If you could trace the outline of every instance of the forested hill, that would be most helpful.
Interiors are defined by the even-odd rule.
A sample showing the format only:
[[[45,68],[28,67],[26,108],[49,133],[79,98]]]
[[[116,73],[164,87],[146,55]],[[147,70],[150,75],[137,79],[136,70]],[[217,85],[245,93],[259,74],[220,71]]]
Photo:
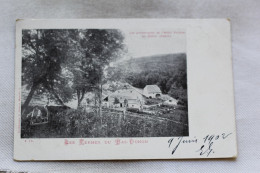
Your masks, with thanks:
[[[186,54],[182,53],[178,53],[180,54],[168,54],[149,56],[147,57],[133,58],[127,61],[125,61],[125,65],[124,66],[128,68],[129,71],[136,72],[136,73],[149,70],[153,71],[157,71],[166,72],[170,70],[171,71],[175,68],[180,68],[178,67],[184,68],[181,66],[185,65],[186,61]]]
[[[181,87],[185,89],[187,88],[186,83],[186,54],[182,53],[180,54],[174,54],[156,55],[147,57],[133,58],[127,61],[121,62],[120,67],[124,68],[125,74],[125,80],[134,86],[139,88],[143,88],[147,85],[155,84],[159,86],[163,93],[168,93],[171,87],[175,87],[179,88]]]
[[[139,88],[143,88],[147,85],[158,85],[164,94],[168,94],[182,102],[182,104],[187,105],[187,83],[186,60],[186,54],[182,53],[178,54],[174,54],[156,55],[147,57],[133,58],[129,60],[121,62],[118,64],[122,71],[124,71],[124,80],[133,86]]]

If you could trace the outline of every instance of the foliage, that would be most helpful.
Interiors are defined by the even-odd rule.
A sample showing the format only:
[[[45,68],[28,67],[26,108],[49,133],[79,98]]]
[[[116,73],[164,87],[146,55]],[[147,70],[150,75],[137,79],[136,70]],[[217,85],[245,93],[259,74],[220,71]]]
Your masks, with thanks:
[[[74,93],[76,93],[78,100],[78,106],[79,106],[84,97],[85,93],[91,91],[98,91],[99,100],[101,100],[102,84],[106,79],[106,75],[104,71],[109,64],[122,56],[125,51],[124,38],[123,34],[119,30],[111,29],[41,29],[23,30],[22,37],[22,84],[30,91],[23,105],[23,113],[28,106],[33,95],[47,95],[58,103],[62,105],[66,102],[70,101],[73,97]]]
[[[116,104],[120,103],[119,99],[116,97],[115,96],[114,103],[115,104]]]
[[[131,60],[132,67],[131,65],[132,70],[127,73],[126,80],[133,85],[138,88],[143,88],[147,85],[152,84],[157,84],[161,89],[163,93],[168,93],[172,85],[173,85],[179,88],[181,87],[185,89],[187,88],[186,79],[186,54],[168,54],[166,55],[161,55],[149,57],[137,58]],[[126,65],[127,61],[124,65]]]
[[[123,112],[109,111],[103,111],[102,122],[104,123],[100,126],[97,116],[92,112],[87,113],[81,110],[66,109],[60,110],[59,106],[58,108],[53,107],[50,113],[51,119],[52,119],[50,123],[44,125],[34,126],[29,126],[25,119],[22,119],[22,126],[21,137],[24,138],[81,138],[108,137],[155,137],[184,136],[188,136],[188,126],[184,125],[188,123],[187,112],[182,110],[174,110],[176,114],[163,114],[163,117],[168,119],[168,121],[158,121],[158,116],[156,115],[152,117],[145,114],[135,114],[141,117],[131,116],[136,113],[127,113],[124,119],[122,113]],[[98,132],[100,127],[102,129],[102,133]]]
[[[110,63],[116,60],[121,57],[124,52],[125,48],[124,43],[123,45],[124,38],[123,34],[119,30],[101,29],[88,29],[86,30],[75,30],[73,39],[75,43],[70,52],[70,63],[68,63],[68,68],[71,69],[74,76],[73,79],[73,88],[76,90],[78,99],[78,107],[86,92],[95,91],[103,92],[101,86],[106,80],[106,75],[104,71]]]
[[[72,95],[70,91],[70,87],[67,85],[68,81],[68,78],[65,78],[62,72],[62,67],[66,60],[66,55],[70,39],[68,38],[69,30],[48,30],[39,29],[35,30],[23,30],[22,37],[22,85],[26,85],[30,92],[23,106],[23,109],[27,107],[34,93],[38,94],[47,92],[51,94],[52,98],[60,104],[62,104],[72,98]]]
[[[179,88],[172,87],[169,92],[169,96],[170,95],[174,98],[175,98],[178,100],[178,104],[181,105],[188,107],[186,106],[188,106],[187,103],[188,99],[187,101],[187,89]]]
[[[146,99],[146,105],[155,105],[163,102],[162,101],[162,100],[155,98],[150,98]]]

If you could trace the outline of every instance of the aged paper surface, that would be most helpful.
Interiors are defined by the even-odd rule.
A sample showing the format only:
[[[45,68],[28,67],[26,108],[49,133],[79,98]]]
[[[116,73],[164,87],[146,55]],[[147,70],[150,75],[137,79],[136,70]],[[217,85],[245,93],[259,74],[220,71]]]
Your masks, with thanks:
[[[14,143],[14,160],[101,160],[124,159],[167,159],[202,158],[231,158],[237,155],[233,90],[230,33],[230,22],[225,19],[203,19],[199,20],[185,19],[88,19],[84,20],[17,20],[16,37],[16,95]]]

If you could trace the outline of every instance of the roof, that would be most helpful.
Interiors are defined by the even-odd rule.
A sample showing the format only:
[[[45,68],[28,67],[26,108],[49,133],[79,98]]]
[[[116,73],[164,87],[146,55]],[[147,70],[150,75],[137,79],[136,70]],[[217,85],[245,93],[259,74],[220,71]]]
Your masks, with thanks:
[[[134,87],[131,88],[133,88],[139,93],[143,95],[143,89]]]
[[[164,94],[163,95],[162,93],[161,98],[164,102],[170,102],[176,104],[177,104],[178,101],[176,101],[178,100],[168,95]]]
[[[139,94],[141,97],[142,95],[140,93],[133,89],[121,89],[123,90],[118,90],[113,93],[110,95],[108,96],[113,97],[124,97],[125,100],[125,98],[128,99],[137,99]],[[133,92],[134,91],[136,92]]]
[[[144,88],[146,88],[148,93],[161,93],[161,92],[160,88],[156,85],[146,85],[146,87]]]

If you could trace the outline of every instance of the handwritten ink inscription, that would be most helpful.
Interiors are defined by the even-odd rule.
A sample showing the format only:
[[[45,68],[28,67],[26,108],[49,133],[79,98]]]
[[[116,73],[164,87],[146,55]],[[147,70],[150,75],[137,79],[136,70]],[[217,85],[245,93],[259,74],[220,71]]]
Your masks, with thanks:
[[[213,154],[215,153],[214,145],[216,142],[220,142],[228,138],[232,133],[224,133],[216,135],[212,134],[213,135],[207,135],[201,139],[199,139],[195,137],[194,138],[174,137],[168,140],[168,147],[171,148],[171,154],[173,155],[181,145],[185,145],[189,144],[190,145],[195,144],[199,144],[200,141],[202,141],[202,145],[198,145],[200,146],[198,150],[194,151],[198,153],[199,153],[200,156],[204,156],[208,157]]]
[[[168,141],[169,145],[169,148],[173,146],[175,147],[173,149],[172,152],[173,155],[178,148],[181,143],[185,144],[196,143],[198,142],[198,140],[195,136],[194,139],[185,139],[184,141],[183,137],[176,137],[178,138],[174,137],[176,138],[172,138]],[[175,140],[176,142],[174,146],[174,144]]]

